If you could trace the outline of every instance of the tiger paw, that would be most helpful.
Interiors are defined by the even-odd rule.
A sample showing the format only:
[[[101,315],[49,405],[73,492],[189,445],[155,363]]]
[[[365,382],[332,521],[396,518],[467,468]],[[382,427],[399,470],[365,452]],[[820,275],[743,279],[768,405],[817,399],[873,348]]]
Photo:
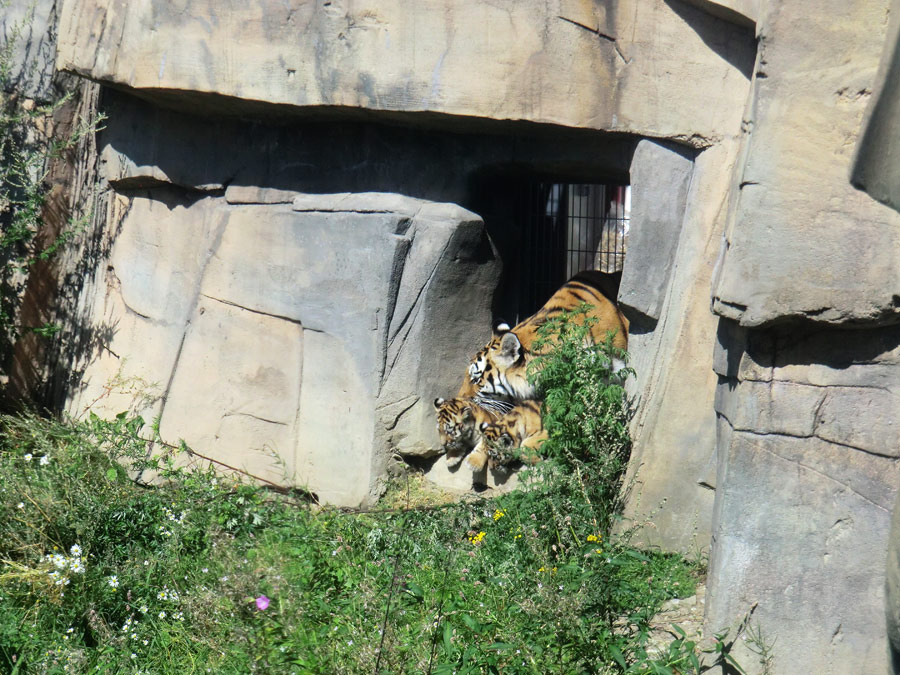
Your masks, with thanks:
[[[460,465],[465,455],[461,453],[459,454],[453,454],[455,455],[447,454],[445,455],[446,463],[449,468],[454,468]]]
[[[471,453],[466,461],[470,469],[474,471],[480,471],[484,468],[487,461],[487,456],[480,453]]]

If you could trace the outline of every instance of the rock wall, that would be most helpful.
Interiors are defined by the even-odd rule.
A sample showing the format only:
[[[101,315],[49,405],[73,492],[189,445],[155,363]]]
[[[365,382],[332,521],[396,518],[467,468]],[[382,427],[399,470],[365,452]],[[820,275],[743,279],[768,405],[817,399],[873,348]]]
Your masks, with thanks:
[[[900,413],[900,330],[896,325],[862,332],[790,327],[751,331],[723,318],[715,364],[720,381],[715,402],[720,424],[715,526],[709,576],[708,621],[717,628],[733,622],[733,617],[758,602],[756,617],[773,646],[779,672],[885,672],[883,601],[885,551],[892,507],[900,480],[897,458],[900,453],[897,424]]]
[[[28,98],[43,102],[49,101],[53,97],[56,52],[57,4],[56,0],[33,0],[27,3],[17,0],[4,3],[0,16],[0,45],[9,61],[9,83],[14,91]]]
[[[191,202],[207,194],[210,204],[239,190],[301,192],[384,191],[461,204],[488,218],[487,228],[505,254],[516,248],[515,224],[490,209],[498,203],[488,186],[501,175],[550,174],[580,178],[627,174],[636,138],[608,132],[632,132],[677,140],[693,147],[736,147],[740,110],[710,103],[709,80],[719,82],[714,97],[743,99],[754,54],[749,32],[681,3],[627,2],[606,6],[580,2],[476,4],[414,3],[362,4],[298,2],[290,8],[268,2],[224,8],[210,3],[189,4],[175,13],[164,3],[72,2],[62,3],[58,65],[160,105],[151,105],[107,89],[103,99],[110,121],[98,149],[103,180],[128,201],[138,194],[155,203],[157,189],[169,185],[188,190]],[[445,362],[447,380],[458,380],[474,344],[487,340],[489,322],[480,310],[460,325],[455,357]],[[400,426],[386,447],[421,453],[433,440],[423,424],[413,433]],[[699,417],[688,415],[681,427],[655,431],[661,443],[676,444]],[[95,363],[74,369],[99,387],[113,374]],[[689,538],[708,533],[711,507],[708,498],[695,517],[699,524]],[[162,425],[168,435],[195,435],[178,429],[191,421],[186,417]],[[643,394],[650,407],[658,406],[664,390],[662,385]],[[710,442],[714,421],[708,410],[700,417]],[[707,212],[701,216],[700,231],[720,226]],[[671,345],[682,345],[686,336],[662,329]],[[655,488],[664,497],[678,492],[667,484]],[[460,476],[440,476],[442,483],[458,485]],[[193,442],[207,444],[214,435],[203,432]],[[446,396],[456,391],[454,382],[436,393]],[[683,549],[683,535],[667,539]],[[481,294],[482,306],[490,306],[490,292]],[[92,402],[89,394],[68,405]],[[707,352],[712,350],[712,331],[707,331]],[[111,215],[104,226],[115,231]]]
[[[776,673],[882,672],[887,664],[881,608],[889,509],[897,489],[899,215],[848,185],[850,160],[876,74],[890,3],[828,0],[813,12],[798,2],[741,0],[508,1],[243,3],[65,0],[60,5],[58,67],[100,82],[109,122],[97,145],[95,228],[82,250],[82,282],[70,311],[69,371],[56,390],[74,413],[89,406],[110,414],[134,403],[148,415],[161,414],[161,431],[268,477],[306,485],[335,503],[360,503],[374,497],[390,450],[427,454],[433,441],[430,399],[454,392],[465,360],[487,337],[502,253],[515,247],[515,230],[491,188],[498,176],[551,175],[563,180],[631,174],[635,194],[633,244],[623,272],[622,300],[630,315],[637,413],[629,518],[654,521],[642,534],[648,544],[689,552],[710,548],[708,631],[733,624],[756,602],[755,622],[774,645]]]
[[[602,3],[574,0],[481,2],[473,0],[314,1],[277,2],[271,0],[231,3],[191,0],[176,5],[158,0],[139,0],[123,3],[106,0],[64,0],[61,12],[58,66],[114,85],[135,89],[160,100],[190,101],[194,108],[288,115],[330,108],[439,113],[475,118],[527,120],[573,127],[679,138],[701,147],[735,132],[740,114],[732,102],[743,97],[753,54],[740,46],[741,31],[680,2],[630,0]],[[702,97],[685,96],[692,83],[715,80]]]
[[[719,419],[717,473],[706,619],[712,631],[733,623],[735,615],[759,602],[754,617],[772,647],[777,672],[886,672],[883,608],[884,567],[891,509],[898,485],[900,386],[898,314],[898,214],[849,186],[852,155],[875,78],[890,3],[855,2],[821,6],[814,14],[795,3],[768,3],[756,23],[760,44],[743,130],[743,149],[732,187],[729,221],[713,288],[713,310],[722,316],[714,366],[719,378],[715,407]],[[744,662],[757,660],[739,643]]]

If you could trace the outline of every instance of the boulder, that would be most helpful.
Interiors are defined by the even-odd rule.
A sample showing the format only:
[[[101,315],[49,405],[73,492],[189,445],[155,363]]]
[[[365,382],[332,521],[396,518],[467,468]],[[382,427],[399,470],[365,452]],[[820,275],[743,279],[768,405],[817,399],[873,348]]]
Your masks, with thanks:
[[[101,350],[86,354],[80,364],[80,387],[69,400],[71,412],[90,406],[97,414],[115,414],[124,402],[122,393],[107,397],[112,380],[153,383],[132,406],[148,419],[159,415],[161,438],[175,445],[181,438],[212,459],[277,483],[303,486],[330,504],[357,505],[371,501],[380,491],[389,454],[434,454],[438,443],[431,400],[456,387],[469,355],[479,347],[483,326],[490,326],[490,304],[498,270],[480,218],[456,205],[432,203],[391,194],[293,195],[291,203],[259,191],[251,204],[233,194],[230,205],[222,196],[174,197],[170,188],[159,188],[124,199],[103,284],[96,283],[89,298],[97,330],[105,324],[111,337]]]
[[[793,319],[840,325],[871,325],[900,321],[900,214],[855,190],[848,181],[854,148],[876,76],[882,43],[887,29],[889,2],[847,2],[828,0],[811,13],[808,8],[789,2],[769,3],[759,25],[760,42],[751,95],[744,126],[744,158],[736,174],[727,237],[713,289],[715,313],[750,327]]]

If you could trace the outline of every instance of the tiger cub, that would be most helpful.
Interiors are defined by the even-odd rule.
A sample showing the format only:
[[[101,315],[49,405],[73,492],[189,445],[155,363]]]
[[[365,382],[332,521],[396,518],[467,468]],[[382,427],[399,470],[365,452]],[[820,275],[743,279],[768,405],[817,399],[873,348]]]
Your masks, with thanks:
[[[594,342],[602,342],[609,331],[614,331],[613,346],[623,349],[627,348],[628,321],[613,302],[598,289],[606,283],[601,272],[587,271],[576,275],[560,288],[537,313],[512,328],[503,323],[496,325],[492,339],[473,359],[468,368],[468,382],[464,382],[461,389],[483,398],[523,401],[534,399],[539,395],[536,389],[527,379],[527,365],[535,357],[531,347],[537,337],[538,328],[550,319],[565,311],[576,309],[583,302],[592,306],[586,316],[597,320],[591,327],[591,337]],[[618,367],[624,364],[613,364]]]
[[[473,400],[462,398],[455,398],[447,400],[437,397],[434,401],[434,406],[437,412],[437,426],[441,444],[445,452],[448,466],[453,467],[458,465],[469,451],[477,445],[481,438],[479,429],[482,424],[495,422],[500,418],[500,414],[481,407]]]
[[[487,464],[491,469],[504,470],[516,457],[512,451],[520,447],[525,451],[523,460],[530,464],[534,464],[541,459],[536,452],[547,438],[547,433],[542,424],[541,411],[541,402],[530,400],[515,405],[512,411],[496,420],[482,422],[478,427],[482,438],[467,458],[467,463],[473,471],[481,471]]]

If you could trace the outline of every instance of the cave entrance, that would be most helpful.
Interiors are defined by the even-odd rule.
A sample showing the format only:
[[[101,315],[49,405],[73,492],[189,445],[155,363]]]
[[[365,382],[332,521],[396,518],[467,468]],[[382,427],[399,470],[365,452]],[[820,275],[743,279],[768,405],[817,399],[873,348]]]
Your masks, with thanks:
[[[504,271],[495,315],[515,324],[536,312],[564,282],[580,271],[596,270],[609,274],[610,286],[603,289],[614,301],[626,252],[630,215],[631,188],[626,181],[592,182],[566,182],[551,179],[547,180],[514,179],[495,184],[482,205],[480,213],[503,261]]]

